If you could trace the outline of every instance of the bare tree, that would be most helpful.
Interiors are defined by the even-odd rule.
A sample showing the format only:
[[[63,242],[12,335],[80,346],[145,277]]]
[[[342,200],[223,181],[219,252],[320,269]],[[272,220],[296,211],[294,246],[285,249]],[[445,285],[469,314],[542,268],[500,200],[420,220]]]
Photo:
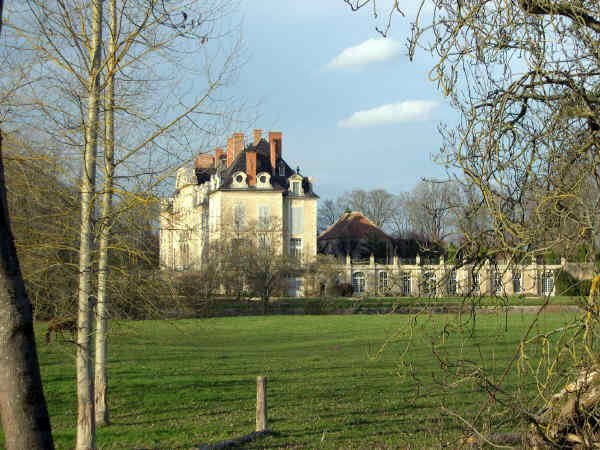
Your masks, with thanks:
[[[424,1],[412,19],[412,34],[409,41],[409,55],[413,56],[420,47],[437,57],[430,75],[462,116],[457,128],[443,130],[445,145],[438,159],[461,175],[477,193],[478,200],[470,211],[477,217],[477,208],[484,209],[485,229],[466,235],[462,253],[474,261],[492,261],[499,256],[513,262],[539,257],[550,252],[568,252],[574,248],[591,245],[597,237],[600,181],[600,56],[598,42],[600,30],[600,3],[593,0],[474,0],[466,1],[434,0],[428,3],[433,8],[423,8]],[[534,373],[540,393],[536,401],[518,402],[516,393],[492,382],[491,401],[478,409],[476,423],[468,422],[476,429],[481,427],[485,408],[498,401],[520,414],[523,421],[531,424],[530,442],[535,448],[577,446],[590,448],[600,443],[600,432],[593,414],[599,403],[597,392],[598,387],[597,348],[591,344],[599,332],[598,295],[599,275],[594,278],[590,295],[583,303],[586,312],[578,323],[579,331],[573,339],[564,329],[553,332],[583,351],[569,356],[564,346],[555,348],[555,362],[569,361],[569,370],[558,374],[549,367]],[[527,357],[528,345],[541,342],[530,328],[506,371]],[[378,29],[384,35],[390,31],[393,19],[405,4],[395,0]],[[375,0],[345,0],[354,10],[369,6],[378,17]],[[573,380],[571,392],[552,392],[553,386]]]
[[[379,227],[383,227],[389,224],[395,212],[397,205],[394,195],[384,190],[380,189],[369,191],[357,189],[346,193],[336,201],[341,205],[343,209],[347,209],[361,212]]]
[[[328,227],[336,222],[344,211],[342,205],[337,200],[331,199],[326,199],[318,203],[318,215],[317,219],[318,223],[318,232],[322,232]]]
[[[402,212],[412,231],[423,233],[431,239],[438,241],[444,240],[452,231],[452,226],[453,210],[457,208],[459,204],[458,194],[455,185],[449,182],[440,182],[424,180],[417,184],[413,190],[402,197]]]
[[[47,136],[64,159],[79,154],[84,160],[80,186],[82,205],[79,296],[81,302],[92,299],[92,239],[97,234],[99,246],[98,299],[96,341],[97,418],[101,424],[109,420],[106,402],[106,374],[109,261],[111,224],[120,212],[112,206],[114,192],[122,197],[136,186],[151,190],[167,177],[172,169],[201,145],[218,135],[218,125],[224,127],[230,115],[224,112],[230,103],[216,95],[217,89],[224,85],[234,70],[239,41],[227,55],[206,50],[204,68],[198,69],[198,63],[188,64],[191,46],[179,43],[184,37],[189,43],[193,38],[196,51],[213,39],[218,40],[229,34],[215,25],[228,13],[226,0],[206,4],[191,0],[168,2],[125,2],[114,0],[108,3],[108,42],[101,56],[103,17],[95,12],[101,5],[93,0],[52,3],[29,0],[20,8],[15,6],[11,24],[13,43],[24,49],[23,55],[33,55],[27,63],[34,67],[41,65],[45,76],[31,86],[18,106],[20,111],[31,109],[38,119],[47,117],[53,126],[43,127],[32,120],[27,128],[42,136]],[[79,325],[78,350],[91,358],[91,329],[86,322]],[[99,155],[97,149],[98,131],[103,112],[105,119],[103,152]],[[197,80],[203,79],[207,86],[201,90],[189,92],[190,74]],[[93,213],[97,195],[102,195],[101,209],[97,222]],[[83,422],[88,423],[80,407],[81,435],[90,435]],[[96,176],[96,156],[102,157],[104,171]],[[80,320],[89,315],[89,305],[79,307]],[[158,72],[167,65],[178,68],[167,75]],[[99,109],[101,96],[105,99],[104,111]],[[96,178],[102,181],[102,189],[95,186]],[[16,128],[25,129],[23,123],[15,122]],[[82,345],[85,336],[88,347]],[[116,120],[120,127],[115,131]]]

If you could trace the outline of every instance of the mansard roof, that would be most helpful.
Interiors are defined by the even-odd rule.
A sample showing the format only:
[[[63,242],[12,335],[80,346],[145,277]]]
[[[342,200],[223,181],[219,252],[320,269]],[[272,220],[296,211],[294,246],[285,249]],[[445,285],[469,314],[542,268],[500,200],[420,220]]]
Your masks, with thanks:
[[[360,212],[356,211],[347,211],[341,215],[339,219],[332,225],[322,232],[318,239],[320,241],[335,240],[340,239],[344,240],[349,239],[355,240],[370,239],[374,239],[392,241],[392,238],[389,236],[370,220]]]
[[[271,177],[271,182],[274,188],[287,189],[287,178],[295,173],[283,159],[281,159],[275,163],[277,164],[283,163],[285,170],[285,176],[279,176],[279,171],[272,167],[269,154],[270,150],[269,143],[263,138],[256,145],[251,144],[239,153],[229,168],[225,169],[222,175],[223,182],[222,186],[226,188],[231,186],[233,179],[233,174],[240,171],[246,172],[246,152],[251,151],[255,151],[257,155],[256,162],[256,173],[265,172],[270,174],[275,173]]]
[[[270,147],[269,142],[263,138],[256,144],[250,144],[238,154],[230,166],[226,168],[221,167],[217,168],[197,168],[196,173],[200,184],[209,179],[212,174],[219,173],[222,180],[221,189],[232,189],[233,175],[238,172],[247,172],[246,163],[246,152],[251,151],[256,151],[256,174],[263,172],[268,172],[271,176],[271,183],[274,189],[286,191],[289,187],[289,183],[288,178],[297,173],[281,157],[276,163],[277,167],[273,168],[271,164],[270,155]],[[306,197],[318,197],[313,191],[310,183],[307,177],[303,177],[303,189]],[[279,175],[279,164],[283,164],[285,174],[283,176]]]

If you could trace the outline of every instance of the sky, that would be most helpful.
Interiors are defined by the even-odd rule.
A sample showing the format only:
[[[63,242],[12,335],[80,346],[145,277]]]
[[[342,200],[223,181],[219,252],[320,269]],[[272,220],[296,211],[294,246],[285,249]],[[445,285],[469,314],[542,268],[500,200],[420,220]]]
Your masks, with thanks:
[[[300,166],[301,174],[314,177],[315,191],[323,198],[331,198],[353,189],[385,189],[393,193],[410,190],[421,178],[440,178],[444,176],[444,169],[431,160],[441,145],[441,138],[437,130],[438,124],[454,124],[458,117],[427,76],[434,60],[422,51],[412,63],[407,56],[406,42],[408,23],[399,16],[386,40],[375,29],[376,22],[370,10],[352,12],[342,0],[240,0],[246,61],[234,87],[235,94],[255,105],[258,118],[246,131],[256,128],[283,132],[283,156],[291,167]]]

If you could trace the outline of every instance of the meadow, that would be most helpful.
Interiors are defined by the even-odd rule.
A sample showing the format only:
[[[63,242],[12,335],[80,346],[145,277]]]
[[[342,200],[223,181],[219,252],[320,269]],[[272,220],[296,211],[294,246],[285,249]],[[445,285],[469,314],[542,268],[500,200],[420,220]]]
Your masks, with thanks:
[[[455,448],[461,433],[461,423],[442,411],[442,406],[458,413],[470,414],[485,403],[487,397],[475,381],[452,384],[450,373],[456,375],[459,368],[443,371],[436,356],[447,355],[453,360],[467,360],[493,374],[500,374],[514,355],[519,340],[535,316],[527,313],[478,315],[475,327],[457,328],[456,315],[435,315],[261,316],[160,321],[122,321],[113,323],[111,331],[109,370],[111,425],[98,430],[98,447],[105,449],[187,449],[239,436],[254,431],[255,376],[268,375],[269,412],[272,435],[258,439],[244,448]],[[74,345],[59,338],[49,345],[39,342],[43,379],[57,447],[61,449],[73,448],[75,434]],[[504,386],[523,391],[524,398],[535,398],[535,390],[527,373],[515,370],[511,370]],[[540,316],[532,331],[539,334],[573,320],[573,314],[549,313]],[[39,324],[38,335],[45,331],[45,324]]]

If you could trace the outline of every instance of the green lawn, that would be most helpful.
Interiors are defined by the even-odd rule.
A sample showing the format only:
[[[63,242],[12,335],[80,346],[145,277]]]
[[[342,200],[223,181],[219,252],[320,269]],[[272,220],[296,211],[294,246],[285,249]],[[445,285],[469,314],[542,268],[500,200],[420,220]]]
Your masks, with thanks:
[[[214,442],[246,434],[254,429],[255,376],[261,374],[269,376],[270,426],[276,433],[244,448],[374,448],[437,447],[444,441],[451,449],[456,447],[457,424],[439,411],[443,402],[455,411],[470,413],[483,404],[486,397],[473,381],[445,387],[450,378],[441,371],[432,351],[432,343],[445,323],[454,323],[456,316],[436,315],[418,317],[414,328],[409,325],[414,318],[403,315],[357,315],[353,316],[274,316],[165,321],[121,322],[113,324],[110,346],[110,372],[112,425],[98,431],[99,448],[191,448],[199,443]],[[475,333],[452,333],[438,349],[438,354],[450,354],[481,363],[488,371],[500,373],[533,315],[518,313],[508,315],[508,331],[505,331],[505,315],[478,315]],[[72,448],[74,441],[75,408],[73,345],[61,341],[39,346],[43,377],[57,448]],[[533,329],[540,331],[563,325],[573,318],[567,314],[545,314]],[[513,371],[508,379],[509,387],[532,391],[530,378]]]

